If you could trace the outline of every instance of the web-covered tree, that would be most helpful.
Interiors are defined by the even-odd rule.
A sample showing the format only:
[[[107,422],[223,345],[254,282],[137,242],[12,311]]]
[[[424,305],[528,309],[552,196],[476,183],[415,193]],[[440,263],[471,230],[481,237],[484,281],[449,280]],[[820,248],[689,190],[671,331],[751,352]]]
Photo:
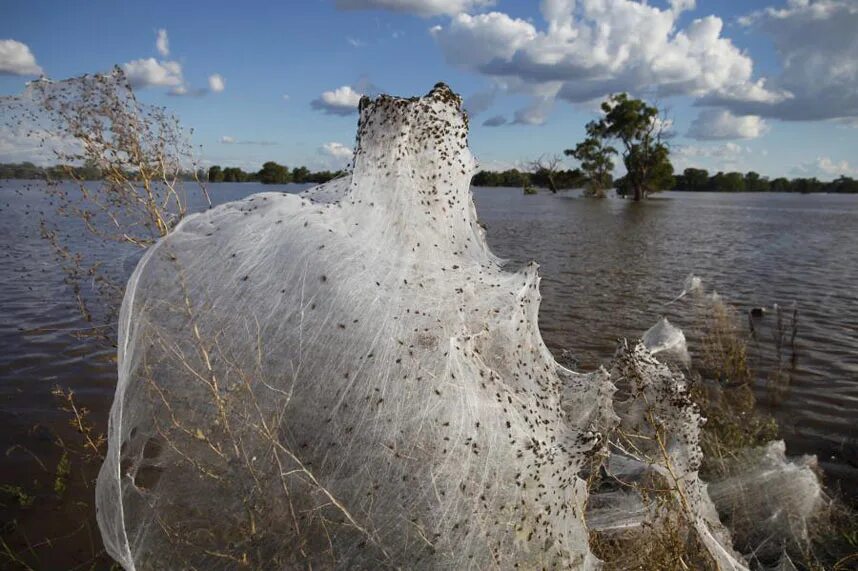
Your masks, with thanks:
[[[573,149],[565,149],[564,154],[578,160],[587,178],[585,190],[586,195],[604,199],[606,190],[610,187],[613,181],[612,173],[614,166],[612,156],[617,153],[616,149],[606,144],[598,122],[590,122],[587,126],[588,137]]]
[[[643,100],[631,98],[625,93],[611,95],[601,106],[605,116],[601,119],[588,125],[588,137],[595,135],[605,140],[617,139],[622,145],[622,159],[628,173],[617,184],[618,191],[624,194],[632,194],[635,201],[643,200],[651,193],[670,188],[673,182],[673,168],[669,159],[669,148],[665,141],[665,121],[660,119],[658,107],[647,105]]]

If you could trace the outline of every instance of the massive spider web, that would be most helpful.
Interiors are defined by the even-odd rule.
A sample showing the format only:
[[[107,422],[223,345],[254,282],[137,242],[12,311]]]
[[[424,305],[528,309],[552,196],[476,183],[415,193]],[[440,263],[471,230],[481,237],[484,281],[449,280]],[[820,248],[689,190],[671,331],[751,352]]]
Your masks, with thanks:
[[[467,146],[467,121],[460,98],[441,83],[423,97],[362,99],[353,170],[346,176],[301,194],[263,193],[188,217],[146,253],[128,283],[120,317],[119,380],[110,419],[109,451],[97,485],[98,518],[107,551],[127,569],[196,568],[499,568],[598,568],[589,543],[591,531],[636,528],[664,517],[632,489],[593,496],[589,513],[586,475],[598,461],[617,478],[641,482],[665,481],[688,527],[720,568],[744,568],[697,473],[699,416],[687,397],[682,375],[653,356],[668,350],[687,356],[683,341],[666,321],[649,334],[647,344],[623,343],[611,368],[580,375],[558,365],[544,344],[538,328],[539,280],[535,263],[512,273],[488,249],[468,188],[476,164]],[[646,435],[648,444],[622,452],[607,445],[615,430]],[[614,404],[615,384],[627,387],[624,399]]]

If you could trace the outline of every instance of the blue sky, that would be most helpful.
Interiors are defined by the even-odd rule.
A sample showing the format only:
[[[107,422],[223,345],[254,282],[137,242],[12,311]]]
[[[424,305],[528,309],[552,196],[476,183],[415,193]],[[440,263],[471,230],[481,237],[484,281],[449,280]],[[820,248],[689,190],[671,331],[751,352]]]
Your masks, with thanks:
[[[840,174],[858,176],[858,6],[853,0],[666,0],[643,3],[632,0],[494,0],[314,0],[279,2],[0,1],[0,95],[14,95],[40,71],[54,79],[108,70],[115,64],[126,65],[144,101],[167,106],[193,129],[205,163],[257,168],[264,160],[322,168],[343,165],[355,135],[355,94],[381,91],[401,95],[423,94],[441,79],[464,96],[472,112],[471,146],[484,167],[503,168],[571,147],[582,138],[585,123],[594,118],[599,96],[624,89],[667,106],[672,123],[675,165],[718,169],[756,170],[766,175],[835,177]],[[160,30],[169,45],[156,46]]]

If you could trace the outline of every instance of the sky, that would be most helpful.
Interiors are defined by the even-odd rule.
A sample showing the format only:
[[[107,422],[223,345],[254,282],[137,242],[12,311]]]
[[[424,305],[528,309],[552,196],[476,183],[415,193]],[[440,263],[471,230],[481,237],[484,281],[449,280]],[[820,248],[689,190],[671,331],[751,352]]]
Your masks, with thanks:
[[[362,94],[421,95],[442,80],[463,96],[471,118],[470,144],[483,169],[517,168],[541,156],[561,153],[583,139],[585,124],[598,116],[599,102],[611,93],[626,91],[664,108],[670,126],[672,159],[678,171],[690,166],[717,170],[754,170],[766,176],[815,176],[825,180],[858,173],[858,0],[425,0],[155,1],[0,0],[0,96],[15,95],[40,74],[56,80],[123,67],[142,101],[165,106],[193,130],[202,165],[221,164],[256,171],[265,160],[315,169],[340,168],[350,159],[357,122],[357,103]],[[0,129],[0,162],[28,159],[13,133]]]

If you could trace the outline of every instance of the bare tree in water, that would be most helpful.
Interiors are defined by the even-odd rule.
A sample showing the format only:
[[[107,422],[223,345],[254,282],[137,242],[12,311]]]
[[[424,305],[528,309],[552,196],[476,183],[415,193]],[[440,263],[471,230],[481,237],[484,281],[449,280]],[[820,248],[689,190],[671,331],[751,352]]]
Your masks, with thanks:
[[[558,155],[541,155],[540,157],[527,163],[528,170],[532,171],[536,180],[544,180],[549,190],[553,193],[558,192],[558,187],[555,180],[558,171],[563,159]]]

